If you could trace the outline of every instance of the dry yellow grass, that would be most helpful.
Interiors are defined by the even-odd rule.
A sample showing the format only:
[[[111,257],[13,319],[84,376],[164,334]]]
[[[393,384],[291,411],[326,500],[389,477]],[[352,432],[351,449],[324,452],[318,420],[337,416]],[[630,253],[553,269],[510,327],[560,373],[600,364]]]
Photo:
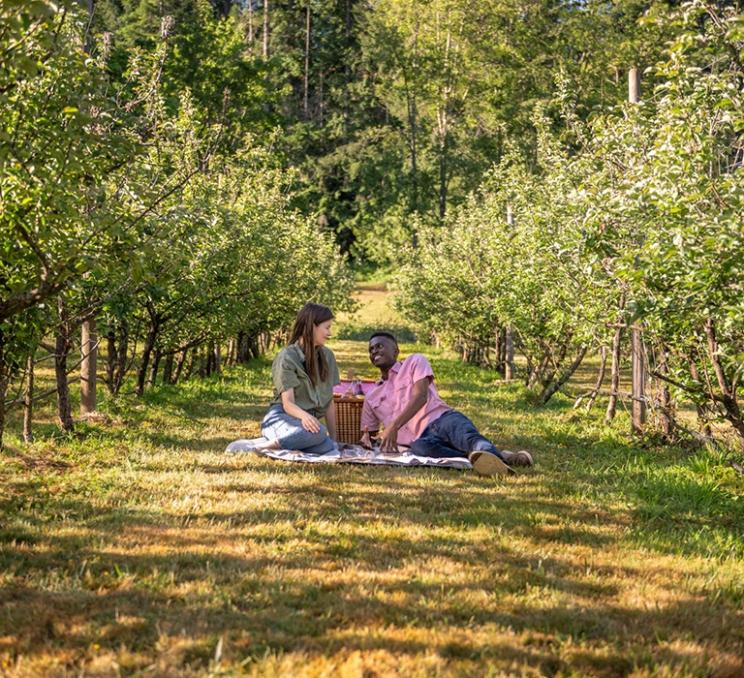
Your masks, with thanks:
[[[538,412],[526,403],[520,386],[503,384],[491,373],[460,365],[441,352],[430,350],[444,397],[472,416],[482,430],[506,447],[527,445],[537,454],[537,468],[505,482],[444,470],[294,465],[249,456],[227,457],[220,452],[232,438],[255,435],[269,391],[268,362],[263,361],[216,379],[155,390],[141,404],[131,399],[105,405],[111,420],[86,425],[80,438],[51,437],[51,410],[42,411],[41,441],[23,450],[14,439],[0,459],[0,674],[10,676],[155,675],[350,676],[744,676],[744,580],[741,483],[715,454],[638,447],[622,433],[628,421],[607,429],[561,400]],[[362,341],[335,341],[340,364],[370,375]]]

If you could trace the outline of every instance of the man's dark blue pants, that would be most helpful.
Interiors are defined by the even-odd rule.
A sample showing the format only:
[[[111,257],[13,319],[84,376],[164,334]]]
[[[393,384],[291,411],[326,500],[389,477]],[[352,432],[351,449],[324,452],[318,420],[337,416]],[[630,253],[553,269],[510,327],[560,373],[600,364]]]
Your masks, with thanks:
[[[480,434],[471,420],[463,414],[455,410],[451,410],[429,424],[423,432],[421,436],[410,445],[410,452],[420,456],[443,458],[448,457],[468,457],[468,453],[475,451],[482,451],[491,453],[503,459],[497,447],[490,441]]]

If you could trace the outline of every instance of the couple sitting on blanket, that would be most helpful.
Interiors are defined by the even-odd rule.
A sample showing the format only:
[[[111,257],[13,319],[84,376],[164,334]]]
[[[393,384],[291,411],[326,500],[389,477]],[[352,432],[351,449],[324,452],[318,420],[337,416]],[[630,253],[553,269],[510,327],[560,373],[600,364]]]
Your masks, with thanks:
[[[426,457],[467,457],[478,474],[491,476],[513,473],[512,466],[532,466],[530,453],[500,450],[478,432],[475,426],[466,416],[446,405],[438,395],[431,366],[422,354],[414,354],[398,362],[399,349],[395,337],[387,332],[377,332],[369,340],[369,359],[380,371],[381,379],[366,396],[361,419],[360,444],[371,449],[373,439],[379,440],[382,453],[398,453],[400,447],[407,447],[409,453]],[[272,366],[275,397],[262,423],[262,434],[267,441],[254,446],[254,450],[287,449],[322,454],[335,450],[336,424],[332,387],[340,383],[339,373],[333,352],[324,345],[331,334],[332,311],[323,305],[307,303],[296,318],[289,345],[277,354]],[[380,424],[384,429],[378,439]],[[319,420],[325,417],[325,427]]]

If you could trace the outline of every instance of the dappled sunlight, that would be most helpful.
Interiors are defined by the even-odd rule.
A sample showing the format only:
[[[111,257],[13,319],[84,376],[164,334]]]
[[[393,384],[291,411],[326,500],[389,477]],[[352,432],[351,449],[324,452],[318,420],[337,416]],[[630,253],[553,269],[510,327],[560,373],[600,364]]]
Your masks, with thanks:
[[[226,456],[220,452],[231,438],[255,436],[269,393],[265,365],[240,369],[196,387],[155,392],[152,407],[93,425],[97,441],[42,442],[2,461],[5,477],[0,506],[9,519],[0,529],[0,599],[5,615],[0,624],[1,670],[12,676],[122,671],[199,676],[218,667],[251,675],[389,674],[420,675],[545,674],[651,675],[662,665],[667,675],[696,674],[734,675],[741,669],[742,559],[678,542],[696,520],[722,520],[716,528],[742,550],[734,534],[735,503],[722,487],[698,482],[683,469],[684,453],[670,451],[658,456],[607,428],[585,426],[567,404],[538,411],[520,400],[520,386],[500,383],[491,374],[456,365],[443,351],[431,351],[446,400],[469,413],[484,432],[504,447],[526,447],[536,454],[537,466],[507,480],[442,469],[290,464],[250,455]],[[339,364],[358,366],[360,376],[369,376],[363,342],[338,341]],[[684,502],[696,485],[697,514]]]

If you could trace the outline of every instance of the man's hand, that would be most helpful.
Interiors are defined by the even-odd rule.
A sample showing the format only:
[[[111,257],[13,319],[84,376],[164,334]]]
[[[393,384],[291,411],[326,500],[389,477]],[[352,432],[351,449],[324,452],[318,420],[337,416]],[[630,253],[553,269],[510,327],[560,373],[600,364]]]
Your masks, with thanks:
[[[303,428],[307,431],[313,433],[318,433],[320,430],[320,423],[318,419],[312,415],[304,411],[303,414],[300,418]]]
[[[383,453],[398,453],[397,439],[398,427],[391,425],[385,429],[380,438],[381,445],[380,448]]]
[[[365,430],[362,435],[360,442],[361,446],[367,449],[372,449],[373,446],[369,431]]]

